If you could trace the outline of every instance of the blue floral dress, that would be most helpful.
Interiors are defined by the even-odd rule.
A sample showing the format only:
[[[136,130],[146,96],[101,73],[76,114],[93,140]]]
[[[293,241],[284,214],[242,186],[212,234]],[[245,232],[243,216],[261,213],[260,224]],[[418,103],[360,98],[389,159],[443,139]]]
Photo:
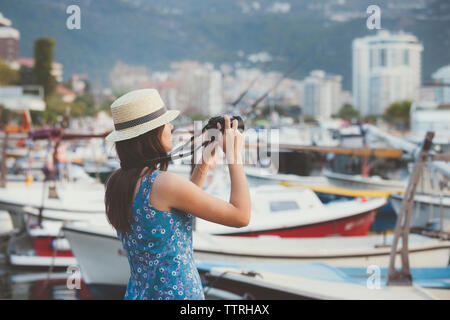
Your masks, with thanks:
[[[161,211],[155,208],[149,203],[149,197],[152,185],[156,177],[161,171],[156,169],[151,175],[144,178],[132,206],[134,222],[131,226],[131,230],[126,233],[117,233],[126,252],[130,267],[130,277],[125,296],[126,300],[146,299],[167,300],[175,299],[180,300],[197,300],[204,299],[204,293],[199,274],[193,257],[192,234],[193,216],[180,210]]]

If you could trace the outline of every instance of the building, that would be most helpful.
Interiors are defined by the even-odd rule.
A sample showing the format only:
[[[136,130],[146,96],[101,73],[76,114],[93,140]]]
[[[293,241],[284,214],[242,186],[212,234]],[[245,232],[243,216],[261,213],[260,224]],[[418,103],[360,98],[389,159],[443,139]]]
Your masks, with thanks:
[[[208,93],[209,99],[209,115],[219,115],[224,109],[225,105],[223,93],[223,81],[221,71],[214,70],[210,73],[209,80],[209,89]]]
[[[137,88],[144,82],[150,80],[149,72],[147,68],[143,66],[134,66],[126,64],[120,61],[118,61],[114,66],[109,75],[110,82],[113,89],[122,90],[129,90]]]
[[[404,100],[416,101],[421,83],[421,53],[423,50],[423,46],[414,35],[402,32],[396,33],[391,33],[385,30],[381,30],[375,35],[354,39],[352,46],[352,65],[353,80],[352,78],[354,104],[355,108],[359,109],[362,116],[373,115],[381,115],[387,107],[394,102]]]
[[[427,132],[431,131],[435,133],[433,140],[433,144],[441,146],[443,152],[447,153],[450,152],[450,105],[439,105],[437,102],[427,102],[413,103],[411,107],[410,115],[411,135],[409,139],[417,143],[422,142]]]
[[[118,61],[115,65],[110,73],[110,82],[113,89],[122,90],[129,90],[134,89],[138,87],[143,83],[150,80],[149,71],[145,66],[136,66],[128,65],[120,61]]]
[[[44,111],[46,107],[46,104],[44,100],[44,89],[40,86],[30,85],[32,86],[12,86],[0,87],[0,105],[9,110],[21,111],[28,110],[40,111]]]
[[[2,60],[12,68],[18,71],[19,67],[18,61],[19,55],[19,46],[20,34],[18,30],[11,27],[12,22],[4,17],[0,11],[0,60]]]
[[[88,79],[89,79],[87,74],[79,74],[73,73],[70,79],[71,86],[73,91],[77,94],[83,94],[86,89]]]
[[[51,74],[59,84],[63,81],[63,66],[60,62],[53,61],[52,64]],[[35,63],[35,59],[33,58],[21,58],[17,60],[20,66],[21,67],[25,67],[30,69],[34,68]]]
[[[314,116],[315,118],[322,119],[330,119],[333,114],[337,113],[342,105],[342,91],[341,89],[342,77],[337,75],[327,75],[323,70],[314,70],[305,78],[303,82],[302,109],[304,115]]]
[[[265,105],[294,106],[300,106],[303,87],[302,81],[290,78],[283,78],[283,74],[279,72],[263,72],[262,70],[255,68],[248,69],[244,68],[237,68],[233,75],[230,70],[224,74],[223,86],[224,88],[224,98],[227,103],[234,103],[245,91],[245,94],[238,105],[249,107],[258,99],[267,93],[267,98],[260,102],[260,108]]]
[[[177,95],[180,85],[180,83],[176,81],[165,80],[156,78],[142,83],[139,87],[140,89],[149,88],[153,88],[157,90],[165,104],[169,109],[174,109],[177,105]]]
[[[57,62],[53,61],[55,62],[52,62],[52,68],[51,73],[59,84],[60,83],[63,81],[63,66],[61,63]]]
[[[441,104],[450,104],[450,65],[445,66],[439,69],[434,73],[433,72],[432,77],[433,79],[436,84],[445,84],[445,86],[438,86],[434,87],[435,98],[438,103]]]
[[[67,103],[71,103],[75,100],[77,96],[75,92],[61,85],[58,85],[55,90],[57,94],[61,96],[62,100]]]
[[[341,107],[347,104],[348,105],[353,105],[353,97],[350,91],[342,91],[341,94]]]
[[[222,113],[225,108],[223,94],[223,81],[221,72],[215,69],[213,65],[209,63],[202,64],[194,61],[182,61],[171,64],[170,78],[174,81],[178,82],[179,86],[177,91],[176,104],[175,108],[188,112],[197,112],[206,115],[216,115]]]

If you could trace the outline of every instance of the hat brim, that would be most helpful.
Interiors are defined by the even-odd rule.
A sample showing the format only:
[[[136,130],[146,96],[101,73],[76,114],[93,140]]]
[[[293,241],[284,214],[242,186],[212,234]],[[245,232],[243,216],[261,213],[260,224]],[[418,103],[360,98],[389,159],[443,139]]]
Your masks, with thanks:
[[[108,141],[116,142],[134,138],[148,132],[152,130],[168,123],[174,120],[178,116],[180,112],[177,110],[168,110],[168,111],[156,119],[142,124],[140,125],[121,130],[116,130],[110,133],[105,139]]]

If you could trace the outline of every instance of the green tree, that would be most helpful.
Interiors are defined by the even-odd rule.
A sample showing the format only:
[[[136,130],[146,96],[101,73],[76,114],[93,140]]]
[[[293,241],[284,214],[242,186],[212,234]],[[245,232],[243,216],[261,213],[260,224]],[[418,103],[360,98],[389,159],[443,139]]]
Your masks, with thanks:
[[[19,82],[17,83],[20,85],[31,85],[35,83],[34,72],[33,67],[23,66],[21,66],[19,70],[20,78]]]
[[[374,115],[368,115],[364,117],[364,121],[370,123],[376,123],[379,117],[380,116]]]
[[[12,69],[6,64],[4,62],[0,60],[0,85],[4,86],[17,84],[19,80],[20,76],[18,71]]]
[[[267,118],[271,113],[273,111],[277,112],[280,116],[288,116],[289,114],[289,109],[280,105],[274,104],[276,105],[267,105],[269,104],[262,106],[261,111],[261,115],[265,118]]]
[[[97,113],[95,101],[92,95],[87,93],[84,94],[77,97],[74,101],[74,105],[79,105],[83,104],[86,111],[85,115],[89,116],[93,116]]]
[[[392,125],[398,128],[409,129],[410,123],[410,110],[412,102],[408,100],[396,102],[390,105],[385,111],[383,115],[383,120]]]
[[[349,104],[345,104],[345,105],[341,107],[341,108],[335,115],[335,117],[348,121],[352,121],[354,120],[359,121],[360,117],[360,113],[358,109],[357,111],[353,106]]]
[[[208,118],[205,114],[198,112],[192,112],[188,114],[188,116],[191,120],[196,121],[202,121],[208,119]]]
[[[315,117],[311,115],[305,115],[304,118],[304,122],[307,123],[316,123],[317,121]]]
[[[43,38],[35,41],[34,46],[34,56],[35,60],[34,73],[35,83],[42,86],[44,89],[44,93],[45,97],[50,96],[54,91],[56,87],[56,82],[55,78],[51,74],[52,69],[53,57],[53,53],[55,42],[52,38]]]
[[[111,111],[110,107],[114,101],[114,99],[108,98],[104,98],[99,104],[99,111],[103,111],[107,113],[107,114],[111,116]]]
[[[93,94],[91,92],[91,85],[89,81],[87,79],[85,82],[85,87],[83,92],[86,94],[91,94],[89,95]]]
[[[70,103],[62,101],[62,97],[56,94],[52,94],[46,98],[46,102],[47,106],[45,111],[42,114],[42,120],[46,123],[51,124],[55,124],[58,116],[63,116],[66,114],[66,110],[69,110],[71,117],[80,117],[88,115],[94,115],[88,112],[89,104],[88,99],[84,100],[80,99]]]

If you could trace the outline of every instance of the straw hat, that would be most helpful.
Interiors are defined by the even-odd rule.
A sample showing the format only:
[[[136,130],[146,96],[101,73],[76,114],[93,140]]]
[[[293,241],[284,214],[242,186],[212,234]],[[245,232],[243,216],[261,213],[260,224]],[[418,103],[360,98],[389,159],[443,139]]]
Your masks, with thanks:
[[[157,90],[155,89],[142,89],[132,91],[116,99],[111,106],[111,111],[114,123],[115,130],[106,137],[106,140],[115,142],[130,139],[136,137],[156,128],[166,124],[174,119],[179,115],[179,111],[175,110],[167,110]]]

